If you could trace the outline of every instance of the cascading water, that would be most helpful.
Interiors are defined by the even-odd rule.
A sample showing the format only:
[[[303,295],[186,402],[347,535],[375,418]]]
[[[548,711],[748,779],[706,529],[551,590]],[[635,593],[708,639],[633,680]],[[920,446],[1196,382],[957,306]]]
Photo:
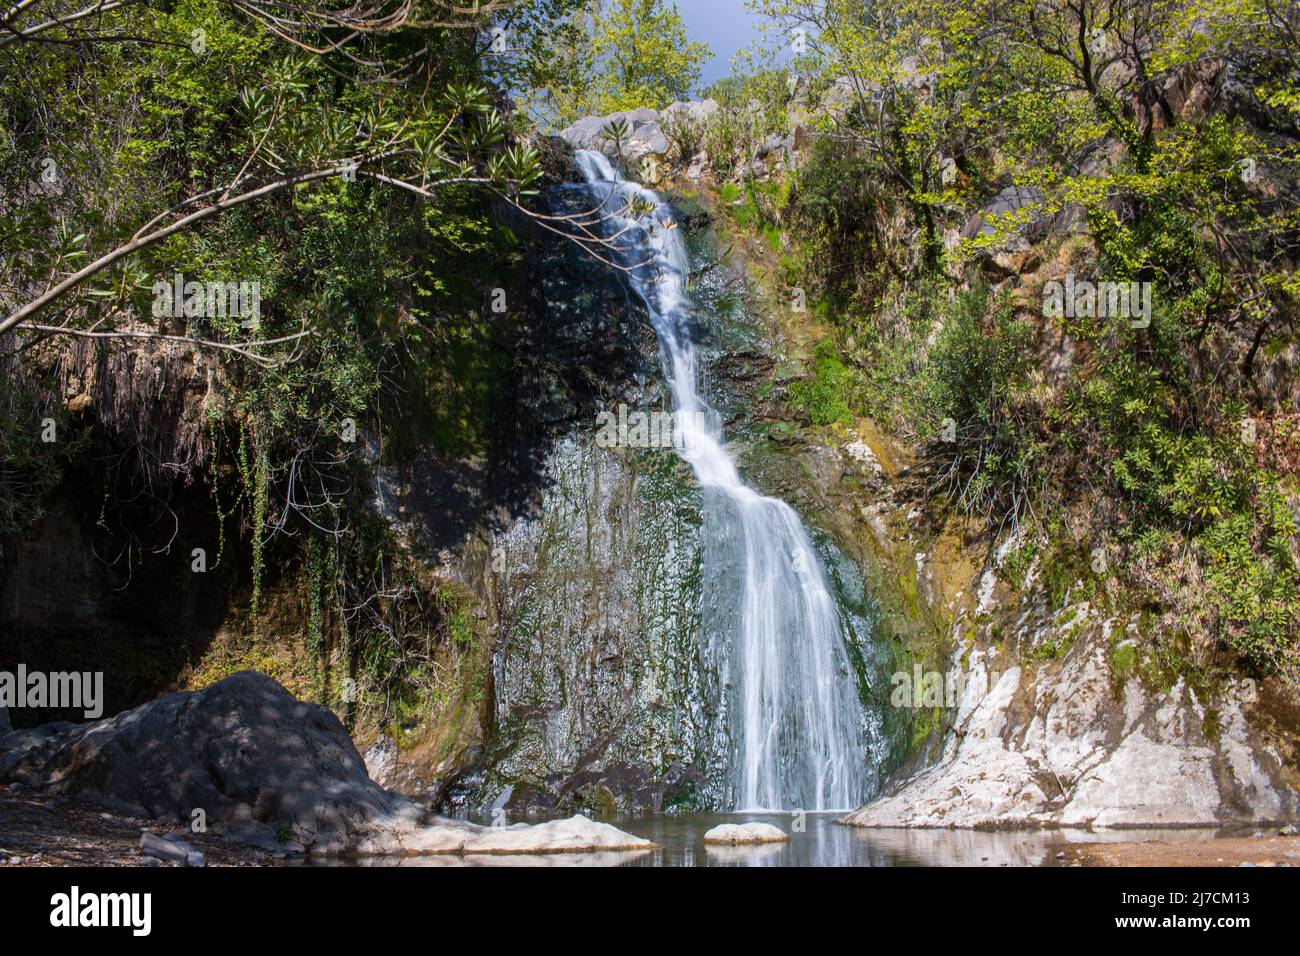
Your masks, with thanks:
[[[676,446],[698,479],[717,540],[712,542],[717,572],[729,576],[723,589],[734,604],[719,615],[724,694],[723,717],[731,747],[728,790],[736,810],[783,809],[830,810],[857,807],[864,797],[867,758],[862,729],[862,707],[841,628],[840,617],[810,539],[794,511],[782,501],[756,493],[743,482],[723,443],[720,417],[698,392],[697,352],[687,327],[690,305],[686,287],[689,265],[685,243],[672,221],[671,211],[654,192],[619,177],[603,153],[581,150],[576,159],[586,179],[585,194],[600,211],[599,231],[606,237],[610,258],[627,271],[631,288],[643,300],[660,342],[664,369],[676,415]]]

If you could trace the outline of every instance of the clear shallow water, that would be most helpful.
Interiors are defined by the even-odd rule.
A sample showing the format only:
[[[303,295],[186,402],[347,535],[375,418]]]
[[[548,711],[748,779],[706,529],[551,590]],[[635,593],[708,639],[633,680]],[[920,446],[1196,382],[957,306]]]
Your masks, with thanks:
[[[853,867],[933,866],[1020,867],[1057,866],[1056,853],[1071,844],[1105,842],[1159,841],[1164,842],[1201,841],[1227,833],[1211,829],[1088,831],[1041,830],[992,832],[930,829],[864,829],[835,824],[838,813],[806,814],[804,832],[794,832],[791,814],[734,813],[730,814],[658,815],[612,822],[621,829],[659,844],[649,851],[463,857],[451,856],[364,859],[353,861],[330,861],[327,865],[395,866],[586,867]],[[747,847],[705,846],[704,833],[720,823],[768,822],[791,834],[789,843]]]

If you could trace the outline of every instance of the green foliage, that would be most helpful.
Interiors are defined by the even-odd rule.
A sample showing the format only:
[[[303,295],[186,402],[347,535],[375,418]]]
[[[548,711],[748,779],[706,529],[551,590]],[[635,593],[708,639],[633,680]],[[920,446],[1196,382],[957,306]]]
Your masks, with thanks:
[[[435,454],[474,459],[488,443],[511,356],[501,348],[502,327],[521,312],[485,318],[486,290],[509,284],[518,245],[480,185],[517,200],[532,192],[539,174],[538,158],[520,137],[521,118],[500,112],[504,86],[540,67],[537,60],[482,57],[478,30],[413,27],[357,37],[347,52],[312,54],[282,40],[258,22],[219,0],[181,0],[161,6],[134,4],[103,12],[97,29],[144,38],[138,42],[13,42],[0,47],[7,92],[0,109],[0,317],[48,285],[123,242],[182,198],[210,198],[292,172],[323,168],[388,145],[383,172],[428,188],[420,195],[367,176],[320,178],[229,210],[135,252],[41,313],[40,320],[103,330],[145,328],[232,344],[309,332],[309,336],[259,350],[267,365],[204,349],[196,383],[206,380],[198,458],[174,471],[113,447],[145,493],[164,495],[175,480],[210,489],[220,563],[228,547],[251,566],[250,625],[256,631],[286,575],[302,570],[307,592],[305,627],[317,697],[337,699],[332,666],[374,685],[366,706],[388,707],[389,692],[438,684],[438,654],[476,651],[472,616],[462,603],[445,601],[373,509],[367,450],[377,446],[383,456]],[[51,369],[72,360],[64,338],[0,359],[0,536],[29,527],[78,446]],[[232,316],[155,317],[152,284],[180,272],[188,279],[259,282],[263,310],[256,330]],[[536,45],[548,14],[576,9],[570,0],[532,0],[512,10],[518,38]],[[35,425],[47,414],[57,420],[61,441],[45,446]],[[90,348],[89,363],[134,343],[114,341]],[[124,406],[122,415],[152,423],[149,404]],[[112,429],[91,421],[96,442],[111,444]],[[39,180],[46,158],[58,175],[49,185]],[[193,30],[204,30],[205,51],[191,49]],[[104,511],[121,505],[110,486]]]
[[[792,403],[810,417],[814,425],[828,425],[835,423],[852,424],[854,416],[851,410],[853,378],[830,341],[819,343],[815,350],[812,365],[812,378],[792,383],[790,390]]]
[[[528,61],[536,65],[528,75],[529,90],[524,97],[542,119],[562,127],[586,115],[600,115],[642,107],[661,109],[675,101],[687,99],[698,81],[701,65],[711,54],[706,44],[691,40],[675,4],[662,0],[575,0],[566,12],[532,31],[537,40]]]
[[[592,48],[595,65],[593,96],[597,114],[646,106],[657,109],[688,97],[698,79],[700,64],[711,55],[707,45],[688,39],[685,26],[675,5],[661,0],[609,0],[597,16]]]
[[[1018,516],[1028,507],[1031,486],[1037,481],[1043,447],[1037,435],[1039,421],[1030,395],[1032,362],[1030,357],[1031,329],[1003,302],[995,301],[987,289],[979,288],[958,295],[930,354],[928,383],[932,416],[949,433],[941,438],[953,446],[948,485],[965,508],[989,515],[1011,513]]]
[[[751,178],[751,165],[764,141],[775,133],[786,134],[790,121],[786,111],[790,100],[784,72],[763,70],[752,74],[730,76],[715,82],[705,89],[702,96],[716,100],[719,108],[696,132],[719,178],[726,179],[730,177]]]

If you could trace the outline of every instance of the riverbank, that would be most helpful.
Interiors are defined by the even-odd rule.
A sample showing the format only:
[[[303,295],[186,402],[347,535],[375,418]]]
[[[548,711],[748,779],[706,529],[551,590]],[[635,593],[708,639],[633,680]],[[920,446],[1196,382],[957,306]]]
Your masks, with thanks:
[[[281,862],[276,853],[208,834],[190,833],[186,828],[109,813],[84,802],[58,796],[52,797],[18,784],[0,787],[0,866],[62,867],[67,866],[118,867],[183,865],[162,862],[143,855],[140,846],[141,831],[175,835],[201,852],[207,866],[275,866]]]
[[[1067,859],[1085,866],[1116,867],[1233,867],[1237,866],[1284,867],[1300,865],[1300,836],[1269,836],[1261,832],[1258,836],[1227,837],[1191,842],[1170,842],[1151,839],[1139,842],[1109,843],[1077,846],[1067,853]]]

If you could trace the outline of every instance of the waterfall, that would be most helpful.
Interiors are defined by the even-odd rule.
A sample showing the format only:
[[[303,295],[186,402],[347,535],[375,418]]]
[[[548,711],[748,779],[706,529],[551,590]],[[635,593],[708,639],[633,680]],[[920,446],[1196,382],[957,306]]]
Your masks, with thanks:
[[[714,572],[723,575],[728,605],[717,615],[724,701],[720,702],[730,745],[728,792],[736,810],[785,809],[824,810],[856,808],[864,797],[867,757],[863,736],[861,706],[837,607],[812,544],[796,513],[785,502],[759,494],[744,483],[724,443],[720,417],[699,393],[697,352],[689,330],[688,253],[668,207],[654,192],[619,177],[604,154],[581,149],[576,160],[587,181],[581,192],[602,215],[599,229],[609,242],[608,257],[626,270],[631,287],[646,306],[660,344],[665,375],[679,431],[675,446],[698,480],[713,534]]]

